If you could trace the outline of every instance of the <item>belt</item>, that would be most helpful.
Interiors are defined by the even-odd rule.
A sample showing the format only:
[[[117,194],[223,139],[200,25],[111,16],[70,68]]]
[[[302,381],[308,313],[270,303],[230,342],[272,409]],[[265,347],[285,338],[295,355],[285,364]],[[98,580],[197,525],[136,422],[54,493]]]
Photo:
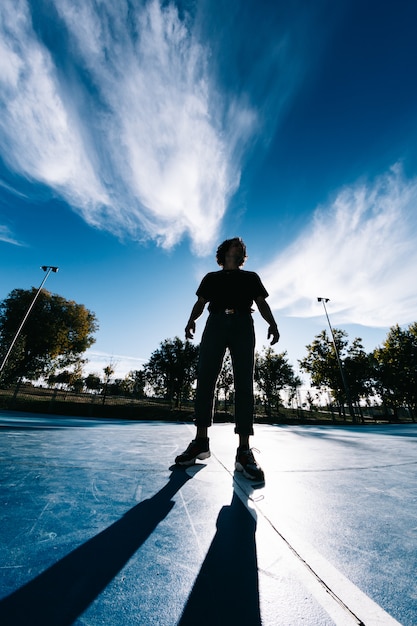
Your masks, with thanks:
[[[223,312],[227,315],[241,314],[246,313],[251,313],[252,311],[252,309],[242,309],[230,308],[226,308]]]
[[[209,312],[215,314],[238,315],[236,314],[251,313],[253,309],[249,309],[227,308],[225,309],[216,309]]]

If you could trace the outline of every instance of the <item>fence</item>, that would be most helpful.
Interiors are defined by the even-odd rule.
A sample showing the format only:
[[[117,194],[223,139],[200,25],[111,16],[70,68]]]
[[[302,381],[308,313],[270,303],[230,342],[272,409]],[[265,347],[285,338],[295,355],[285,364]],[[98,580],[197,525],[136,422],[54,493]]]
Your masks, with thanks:
[[[103,394],[95,392],[75,392],[57,388],[39,387],[24,383],[12,388],[0,389],[0,408],[48,414],[69,415],[80,417],[111,418],[142,420],[193,421],[193,402],[182,402],[181,408],[176,408],[164,399],[147,397],[143,398],[128,396]],[[298,406],[291,409],[280,408],[275,415],[266,415],[263,406],[257,403],[255,407],[255,421],[261,423],[301,423],[324,424],[347,423],[332,407],[310,410],[303,409]],[[381,407],[367,407],[358,421],[365,423],[388,422],[405,423],[415,421],[407,409],[399,409],[396,416]],[[228,411],[221,411],[222,402],[218,402],[214,422],[233,422],[233,404],[229,404]]]
[[[14,388],[0,389],[0,408],[12,410],[19,410],[38,413],[92,417],[109,417],[129,419],[177,419],[180,414],[182,420],[191,419],[191,405],[182,407],[181,411],[173,409],[166,400],[155,398],[139,398],[123,396],[104,395],[92,392],[82,392],[78,393],[57,388],[37,387],[27,384],[19,384]]]

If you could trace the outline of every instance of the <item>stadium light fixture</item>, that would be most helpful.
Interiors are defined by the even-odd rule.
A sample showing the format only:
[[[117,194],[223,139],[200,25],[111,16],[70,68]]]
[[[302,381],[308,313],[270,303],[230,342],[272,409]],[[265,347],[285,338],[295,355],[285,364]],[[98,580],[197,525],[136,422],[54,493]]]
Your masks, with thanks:
[[[326,304],[331,299],[322,297],[317,297],[318,302],[322,303],[330,330],[337,360],[340,372],[343,388],[344,388],[348,405],[350,414],[354,422],[356,421],[356,418],[351,399],[349,387],[347,383],[339,353],[336,343],[334,332],[332,327],[330,321],[326,306]]]
[[[57,273],[59,269],[57,266],[47,266],[45,265],[40,267],[46,274],[43,279],[28,309],[19,327],[15,334],[11,344],[0,366],[0,374],[4,368],[12,350],[17,339],[37,299],[47,279],[51,272]]]

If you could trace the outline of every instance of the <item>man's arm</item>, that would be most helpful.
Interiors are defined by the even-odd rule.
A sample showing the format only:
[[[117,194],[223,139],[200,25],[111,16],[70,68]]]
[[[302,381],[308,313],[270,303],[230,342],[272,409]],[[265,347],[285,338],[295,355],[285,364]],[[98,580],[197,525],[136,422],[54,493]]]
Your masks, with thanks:
[[[269,325],[267,338],[272,337],[270,344],[272,345],[276,344],[279,340],[280,334],[278,330],[277,324],[270,308],[264,297],[259,296],[255,301],[259,311],[261,315]]]
[[[203,313],[207,300],[206,300],[200,296],[194,305],[190,315],[190,317],[185,329],[185,333],[186,339],[192,339],[195,332],[196,325],[195,324],[195,320]]]

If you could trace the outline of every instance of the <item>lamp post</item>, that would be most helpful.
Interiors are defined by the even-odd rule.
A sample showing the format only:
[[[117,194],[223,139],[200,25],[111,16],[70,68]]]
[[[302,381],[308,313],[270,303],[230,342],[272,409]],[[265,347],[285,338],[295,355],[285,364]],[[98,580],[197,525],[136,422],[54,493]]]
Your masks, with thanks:
[[[41,291],[50,273],[52,272],[57,273],[59,268],[55,266],[41,266],[41,268],[46,274],[43,279],[28,309],[19,327],[15,334],[11,344],[0,366],[0,374],[4,367],[18,337]]]
[[[333,329],[331,325],[326,306],[326,303],[329,302],[329,298],[317,297],[318,302],[322,302],[325,313],[330,330],[337,360],[340,372],[342,382],[345,392],[350,414],[354,423],[356,421],[356,417],[353,408],[349,388],[345,376],[342,364],[337,346]]]

